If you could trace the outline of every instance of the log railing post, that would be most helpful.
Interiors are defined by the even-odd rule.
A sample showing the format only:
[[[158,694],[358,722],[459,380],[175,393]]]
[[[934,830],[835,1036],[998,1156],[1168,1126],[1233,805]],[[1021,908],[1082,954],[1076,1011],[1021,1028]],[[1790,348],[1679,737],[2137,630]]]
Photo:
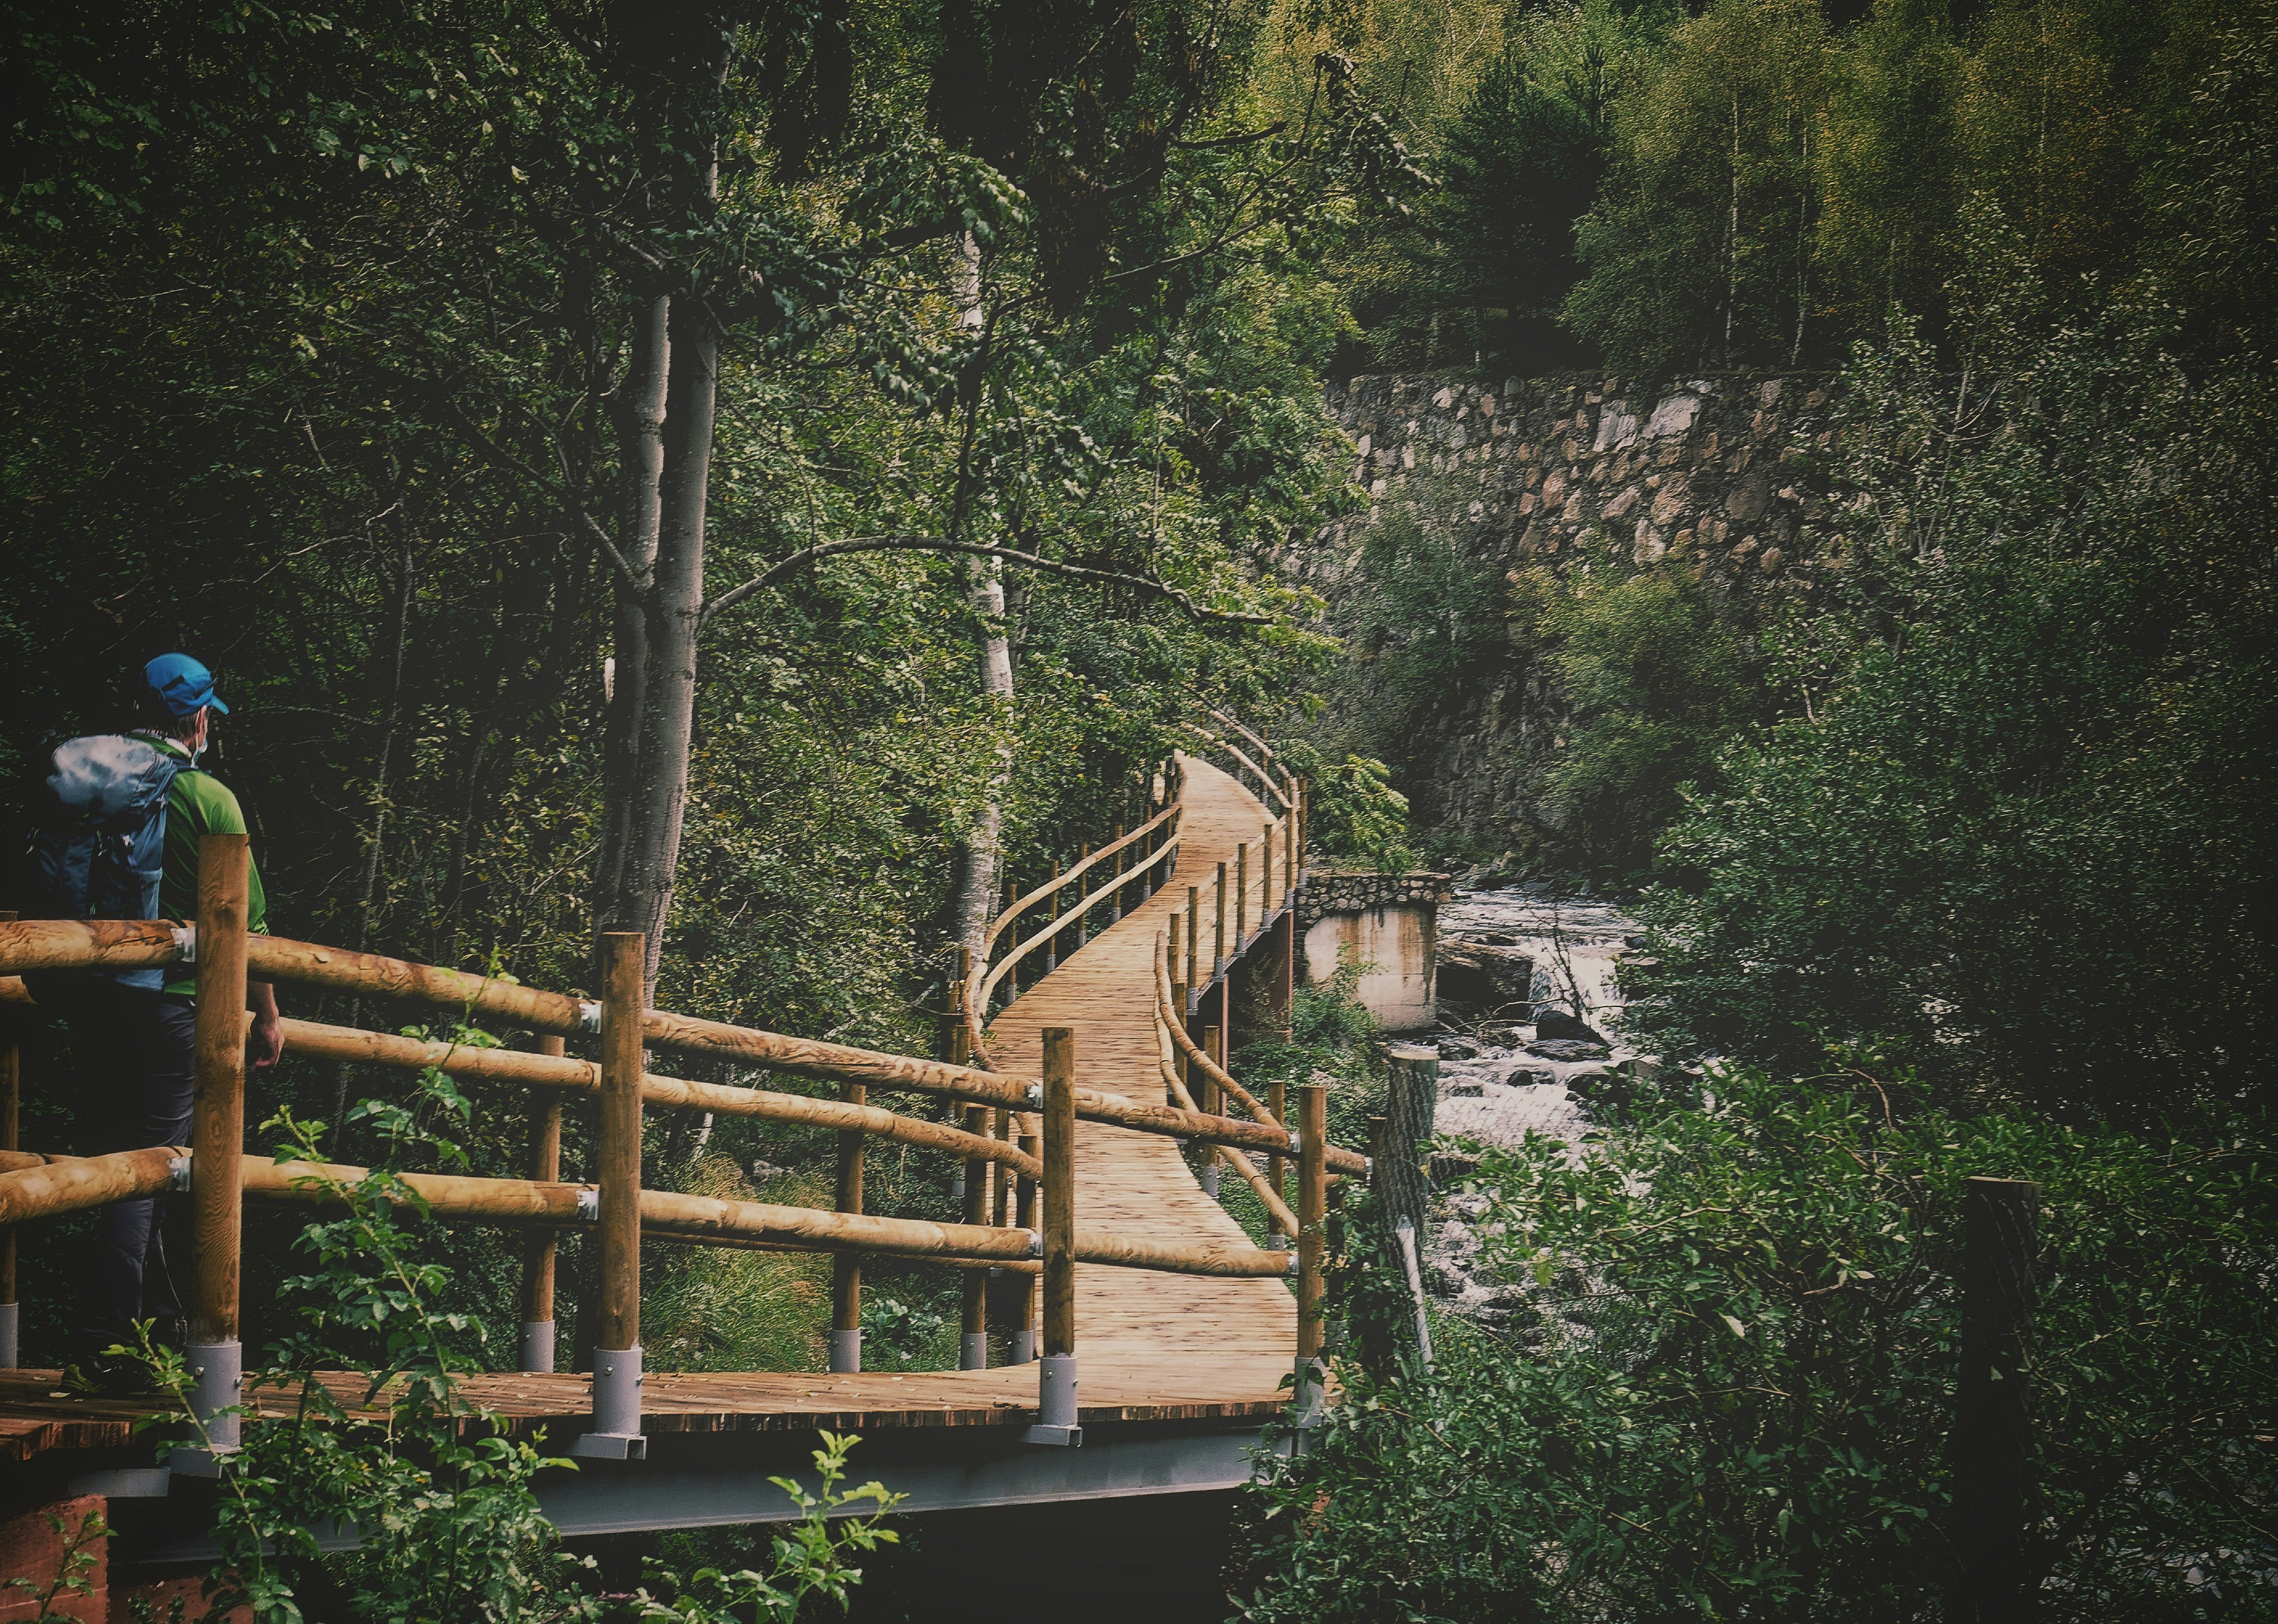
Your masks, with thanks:
[[[1261,929],[1273,911],[1272,881],[1273,867],[1273,826],[1270,821],[1263,825],[1260,844],[1260,898],[1259,919]]]
[[[1290,805],[1283,819],[1284,852],[1283,877],[1285,903],[1292,898],[1298,883],[1298,866],[1297,832],[1299,820],[1298,798],[1293,792]]]
[[[1184,1046],[1173,1045],[1173,1073],[1177,1079],[1178,1088],[1166,1086],[1166,1104],[1175,1107],[1179,1104],[1178,1089],[1191,1087],[1190,1061]],[[1172,1010],[1166,1018],[1184,1029],[1187,990],[1184,981],[1174,980],[1172,984]]]
[[[1085,881],[1080,880],[1076,886],[1076,899],[1079,916],[1076,919],[1072,933],[1074,939],[1070,952],[1081,949],[1088,942],[1089,919],[1089,909],[1082,905],[1085,892],[1083,888]],[[1078,865],[1088,861],[1092,850],[1091,845],[1088,842],[1082,847]]]
[[[2028,1181],[1973,1177],[1966,1181],[1964,1201],[1966,1241],[1961,1313],[1961,1359],[1952,1448],[1953,1487],[1949,1618],[1972,1624],[2017,1624],[2035,1615],[2028,1563],[2028,1468],[2030,1453],[2030,1323],[2037,1291],[2034,1276],[2041,1187]]]
[[[559,1231],[544,1227],[532,1229],[525,1237],[516,1367],[522,1372],[552,1372],[555,1364],[555,1282]],[[562,1100],[557,1093],[532,1091],[530,1098],[529,1132],[525,1159],[525,1178],[549,1184],[559,1179],[562,1118]],[[536,1041],[537,1053],[558,1058],[565,1054],[564,1040],[557,1035],[540,1035]]]
[[[1215,980],[1225,969],[1227,962],[1227,865],[1221,860],[1217,865],[1214,892],[1215,906],[1215,939],[1212,979]]]
[[[1250,844],[1242,842],[1237,846],[1235,869],[1234,948],[1237,954],[1241,953],[1248,931],[1247,892]]]
[[[1118,843],[1113,859],[1112,874],[1119,881],[1110,896],[1109,924],[1120,922],[1124,913],[1123,901],[1125,887],[1122,881],[1127,873],[1130,856],[1129,850],[1120,844],[1126,833],[1126,825],[1120,821],[1114,827],[1113,841]]]
[[[861,1315],[862,1260],[860,1252],[842,1251],[833,1254],[832,1323],[829,1345],[829,1370],[833,1374],[855,1374],[861,1370]],[[859,1130],[838,1131],[837,1150],[836,1210],[857,1216],[863,1212],[864,1133]],[[844,1083],[841,1090],[846,1102],[859,1106],[867,1103],[867,1087],[861,1084]]]
[[[966,1270],[963,1278],[959,1369],[987,1369],[986,1276],[981,1269]],[[961,1218],[966,1224],[981,1225],[988,1222],[987,1160],[971,1156],[964,1162]],[[989,1132],[989,1107],[971,1103],[965,1108],[963,1126],[969,1134],[986,1135]]]
[[[1326,1086],[1311,1081],[1299,1085],[1299,1218],[1296,1353],[1292,1418],[1297,1426],[1309,1426],[1318,1420],[1322,1407],[1324,1269],[1326,1209]]]
[[[195,1072],[191,1182],[194,1261],[186,1362],[193,1379],[192,1414],[203,1445],[172,1456],[173,1468],[198,1475],[218,1475],[218,1456],[239,1448],[242,1357],[240,1327],[242,1144],[247,1026],[247,944],[250,855],[247,835],[207,833],[200,835],[195,1018]]]
[[[0,1011],[0,1150],[14,1151],[21,1148],[19,1131],[20,1092],[20,1065],[19,1035],[12,1012]],[[0,1369],[17,1368],[20,1355],[17,1240],[15,1225],[0,1225]],[[0,923],[13,923],[18,915],[12,911],[0,911]]]
[[[1204,1193],[1215,1201],[1220,1194],[1220,1163],[1216,1149],[1205,1144],[1203,1147],[1204,1160],[1198,1180]],[[1223,1114],[1224,1106],[1220,1087],[1206,1071],[1201,1080],[1201,1092],[1196,1102],[1204,1113],[1214,1116]],[[1204,1032],[1203,1050],[1218,1066],[1224,1067],[1223,1028],[1218,1025],[1206,1025]]]
[[[1198,955],[1199,939],[1199,886],[1190,885],[1187,888],[1186,925],[1186,962],[1189,968],[1189,987],[1197,988],[1205,985],[1212,978],[1201,972]],[[1190,1011],[1182,1007],[1178,1012],[1183,1019]]]
[[[1074,1254],[1075,1120],[1074,1103],[1075,1038],[1073,1029],[1052,1026],[1043,1031],[1043,1091],[1042,1161],[1043,1174],[1041,1205],[1043,1358],[1040,1362],[1038,1423],[1026,1434],[1032,1443],[1081,1445],[1075,1342],[1076,1299]]]
[[[641,933],[605,933],[601,936],[600,1086],[596,1157],[599,1191],[600,1287],[592,1384],[592,1430],[573,1442],[571,1454],[598,1459],[643,1460],[639,1277],[645,935]]]
[[[1276,1122],[1286,1125],[1288,1120],[1286,1110],[1286,1080],[1277,1076],[1269,1080],[1267,1103],[1269,1111]],[[1266,1178],[1276,1198],[1287,1201],[1284,1171],[1284,1159],[1280,1154],[1272,1154],[1266,1158]],[[1266,1243],[1266,1250],[1285,1250],[1289,1239],[1277,1230],[1269,1231]]]
[[[1019,1365],[1036,1361],[1036,1317],[1038,1307],[1038,1276],[1023,1271],[1014,1275],[1019,1308],[1010,1362]],[[1040,1187],[1037,1180],[1024,1171],[1017,1177],[1018,1225],[1032,1232],[1041,1232]],[[1017,1144],[1026,1155],[1040,1159],[1042,1140],[1038,1134],[1020,1134]]]

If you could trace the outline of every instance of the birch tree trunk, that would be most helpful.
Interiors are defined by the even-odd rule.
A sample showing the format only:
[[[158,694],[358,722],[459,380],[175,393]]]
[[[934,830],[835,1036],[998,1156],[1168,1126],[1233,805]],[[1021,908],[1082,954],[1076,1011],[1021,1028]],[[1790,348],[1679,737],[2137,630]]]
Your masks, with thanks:
[[[605,751],[605,824],[593,910],[596,933],[633,930],[646,934],[645,1000],[653,1003],[674,889],[687,790],[696,685],[697,645],[704,600],[706,519],[722,337],[697,271],[695,285],[676,289],[649,284],[636,293],[631,315],[627,370],[616,416],[622,480],[614,679]],[[654,223],[671,227],[707,218],[717,203],[717,109],[725,84],[732,35],[717,16],[699,9],[658,40],[653,25],[642,23],[643,90],[656,167],[648,178]]]
[[[994,559],[971,560],[967,573],[972,606],[983,629],[979,653],[979,677],[990,723],[998,734],[981,812],[960,854],[953,933],[956,942],[972,950],[979,963],[1002,864],[1003,804],[1013,768],[1011,730],[1013,683],[1001,561]],[[952,273],[959,327],[977,333],[983,325],[979,244],[969,233],[959,237]],[[978,397],[969,409],[979,410]]]
[[[407,483],[399,467],[394,490],[398,553],[398,576],[391,638],[387,703],[375,769],[373,824],[364,856],[356,936],[357,951],[370,950],[387,816],[394,744],[401,719],[401,701],[414,579],[414,546],[409,519],[405,507]],[[353,1067],[343,1061],[335,1071],[330,1140],[335,1150],[343,1144]],[[360,995],[351,1000],[348,1025],[361,1025],[363,1000]]]
[[[646,934],[646,994],[653,1000],[673,892],[686,801],[695,696],[698,633],[703,604],[705,530],[721,338],[702,300],[685,296],[673,299],[669,324],[671,360],[664,429],[657,548],[652,582],[642,606],[645,647],[630,809],[614,928]]]
[[[655,566],[670,351],[669,345],[669,296],[660,291],[638,299],[633,310],[626,377],[620,382],[615,419],[619,446],[621,492],[617,545],[637,578],[651,577]],[[614,609],[614,655],[607,711],[604,830],[596,882],[596,931],[627,927],[618,923],[634,802],[629,789],[637,780],[647,660],[646,618],[638,591],[619,580]]]

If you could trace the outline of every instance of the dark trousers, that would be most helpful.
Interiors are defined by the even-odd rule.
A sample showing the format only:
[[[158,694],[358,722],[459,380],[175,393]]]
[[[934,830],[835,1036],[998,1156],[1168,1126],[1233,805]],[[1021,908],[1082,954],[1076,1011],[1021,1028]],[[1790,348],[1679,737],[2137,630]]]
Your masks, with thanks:
[[[121,986],[118,982],[77,974],[35,976],[33,992],[43,1010],[63,1018],[70,1035],[80,1153],[91,1155],[188,1142],[194,1089],[195,1022],[193,998]],[[189,1285],[188,1202],[162,1196],[112,1203],[98,1211],[73,1323],[79,1357],[93,1357],[112,1344],[136,1345],[134,1321],[153,1320],[157,1340],[180,1345],[182,1292]]]

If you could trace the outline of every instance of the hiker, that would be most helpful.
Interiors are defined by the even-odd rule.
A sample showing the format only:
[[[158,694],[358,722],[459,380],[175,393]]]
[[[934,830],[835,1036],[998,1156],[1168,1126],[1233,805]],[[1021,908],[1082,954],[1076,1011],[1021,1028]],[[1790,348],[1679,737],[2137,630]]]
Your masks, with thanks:
[[[136,725],[126,734],[79,737],[55,747],[36,794],[38,821],[32,845],[31,900],[49,918],[194,919],[196,912],[200,835],[247,831],[236,796],[195,764],[209,743],[212,717],[227,713],[208,667],[187,655],[171,652],[149,661],[135,689]],[[70,1033],[85,1155],[189,1143],[195,1064],[195,967],[181,964],[124,970],[47,971],[27,978],[42,1008],[65,1019]],[[130,1384],[140,1374],[136,1361],[104,1353],[111,1346],[136,1346],[135,1321],[152,1320],[153,1341],[179,1348],[186,1338],[181,1292],[188,1287],[187,1201],[163,1196],[113,1203],[99,1212],[73,1335],[82,1371],[100,1386]],[[248,981],[251,1065],[266,1068],[282,1055],[282,1033],[271,985]],[[257,868],[250,873],[248,924],[253,933],[266,931],[264,896]]]

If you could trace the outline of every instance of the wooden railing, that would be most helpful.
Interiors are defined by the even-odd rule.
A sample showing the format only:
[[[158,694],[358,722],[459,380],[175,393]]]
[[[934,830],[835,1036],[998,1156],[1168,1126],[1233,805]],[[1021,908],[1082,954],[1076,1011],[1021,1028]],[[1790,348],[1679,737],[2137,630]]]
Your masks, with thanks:
[[[1000,988],[1009,987],[1008,1003],[1019,990],[1021,963],[1041,952],[1043,973],[1051,973],[1062,952],[1080,949],[1088,939],[1092,916],[1104,903],[1111,925],[1120,920],[1135,886],[1143,903],[1168,881],[1177,864],[1183,772],[1173,756],[1148,775],[1146,817],[1128,834],[1120,829],[1097,850],[1087,850],[1076,863],[1022,896],[1008,879],[1005,906],[988,925],[978,954],[961,949],[959,971],[952,980],[952,1055],[988,1066],[982,1033]],[[1024,936],[1021,928],[1041,903],[1047,916]],[[1074,903],[1063,909],[1064,893],[1076,891]]]
[[[1300,1393],[1318,1390],[1320,1221],[1330,1172],[1363,1172],[1365,1158],[1327,1144],[1321,1106],[1306,1090],[1296,1132],[1284,1128],[1278,1094],[1268,1109],[1206,1059],[1205,1078],[1244,1104],[1249,1122],[1200,1108],[1182,1083],[1192,1052],[1166,1063],[1166,1105],[1078,1086],[1075,1032],[1047,1029],[1040,1079],[828,1043],[643,1008],[639,934],[602,937],[603,996],[597,1002],[409,961],[247,933],[247,837],[202,836],[198,927],[165,921],[0,921],[0,1001],[30,1002],[23,972],[195,964],[197,984],[196,1101],[190,1143],[88,1158],[35,1155],[16,1143],[13,1041],[0,1041],[0,1236],[24,1221],[187,1187],[195,1237],[188,1358],[197,1375],[192,1405],[217,1452],[238,1445],[240,1238],[243,1201],[326,1203],[364,1175],[361,1168],[272,1163],[242,1155],[248,977],[419,1002],[535,1034],[538,1053],[472,1048],[293,1019],[284,1023],[287,1050],[316,1057],[421,1070],[525,1091],[532,1116],[525,1178],[404,1176],[440,1218],[529,1228],[521,1294],[523,1369],[553,1369],[554,1237],[565,1228],[597,1231],[601,1243],[591,1429],[572,1452],[619,1459],[641,1455],[638,1261],[642,1240],[834,1253],[833,1368],[859,1369],[860,1255],[874,1253],[1030,1277],[1014,1362],[1042,1351],[1036,1442],[1077,1442],[1073,1271],[1075,1262],[1207,1276],[1298,1277]],[[1267,1209],[1299,1242],[1295,1252],[1141,1240],[1074,1224],[1074,1122],[1081,1119],[1188,1140],[1229,1158],[1265,1201],[1286,1156],[1299,1163],[1299,1202],[1294,1212],[1276,1193]],[[828,1210],[692,1196],[640,1187],[643,1106],[736,1114],[837,1129],[841,1138],[837,1207]],[[883,1218],[861,1212],[861,1146],[871,1137],[960,1155],[967,1178],[963,1223]],[[719,1057],[838,1083],[837,1101],[660,1076],[644,1065],[649,1049]],[[1110,862],[1121,884],[1147,883],[1175,850],[1176,782],[1160,812],[1070,873]],[[559,1181],[560,1100],[573,1092],[600,1099],[592,1184]],[[869,1105],[870,1089],[919,1094],[966,1105],[962,1127]],[[1172,962],[1158,956],[1156,994],[1166,1056],[1185,1032],[1162,1018]],[[597,1058],[569,1056],[564,1039],[596,1037]],[[984,1007],[991,982],[979,976],[972,1007]],[[1262,899],[1272,896],[1271,859],[1261,869]],[[1263,1153],[1272,1171],[1262,1176],[1244,1151]],[[178,1470],[213,1459],[177,1453]]]

